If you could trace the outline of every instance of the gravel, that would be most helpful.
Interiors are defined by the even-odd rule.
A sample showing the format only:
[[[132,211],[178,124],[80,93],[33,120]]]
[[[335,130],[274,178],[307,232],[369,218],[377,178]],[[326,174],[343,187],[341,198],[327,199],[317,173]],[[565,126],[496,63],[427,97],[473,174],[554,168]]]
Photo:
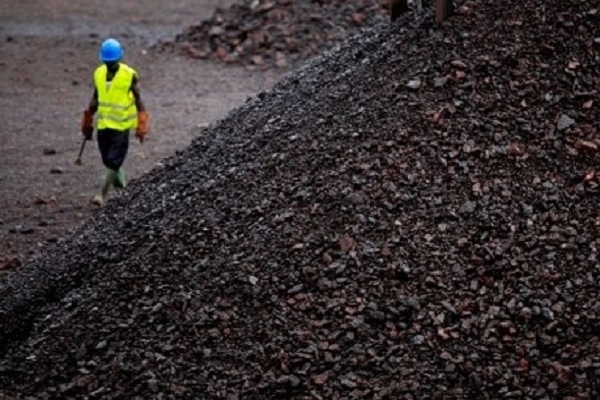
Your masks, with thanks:
[[[207,129],[187,148],[132,184],[125,195],[111,203],[97,216],[48,249],[46,255],[0,278],[0,393],[7,398],[166,398],[497,399],[600,399],[600,284],[597,155],[599,119],[597,92],[600,80],[597,1],[532,0],[528,2],[476,0],[463,3],[457,16],[436,28],[429,13],[418,19],[406,15],[395,24],[380,23],[351,38],[287,76],[270,91],[259,94]],[[563,115],[577,122],[561,131],[556,126]],[[406,86],[418,79],[419,87]]]

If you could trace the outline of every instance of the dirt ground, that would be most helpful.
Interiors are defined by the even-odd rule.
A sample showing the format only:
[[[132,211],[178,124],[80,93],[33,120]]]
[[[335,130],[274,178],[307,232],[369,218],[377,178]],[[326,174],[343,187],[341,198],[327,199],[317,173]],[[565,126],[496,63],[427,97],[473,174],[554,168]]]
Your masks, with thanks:
[[[198,131],[197,127],[211,123],[245,100],[248,96],[271,86],[277,79],[277,72],[257,72],[158,52],[151,49],[153,44],[172,38],[185,27],[210,16],[216,6],[224,7],[233,2],[224,0],[146,0],[142,2],[67,0],[0,0],[0,162],[0,271],[8,270],[41,253],[46,245],[54,241],[70,228],[93,216],[96,210],[90,203],[100,179],[102,168],[95,141],[87,143],[81,167],[74,165],[81,142],[79,133],[80,115],[92,93],[91,75],[98,62],[97,53],[99,45],[105,37],[114,36],[121,40],[125,48],[125,61],[137,69],[141,77],[142,96],[151,115],[150,140],[142,147],[137,141],[132,142],[125,166],[129,175],[134,178],[147,171],[163,158],[188,145]]]

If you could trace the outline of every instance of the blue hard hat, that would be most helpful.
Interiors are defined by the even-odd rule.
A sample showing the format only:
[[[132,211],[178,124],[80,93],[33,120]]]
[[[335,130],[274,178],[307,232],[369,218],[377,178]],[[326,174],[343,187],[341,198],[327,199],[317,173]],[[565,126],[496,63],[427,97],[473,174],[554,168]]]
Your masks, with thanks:
[[[99,57],[102,62],[111,62],[118,61],[122,58],[123,54],[123,50],[120,44],[117,40],[111,38],[104,41],[101,46],[99,53]]]

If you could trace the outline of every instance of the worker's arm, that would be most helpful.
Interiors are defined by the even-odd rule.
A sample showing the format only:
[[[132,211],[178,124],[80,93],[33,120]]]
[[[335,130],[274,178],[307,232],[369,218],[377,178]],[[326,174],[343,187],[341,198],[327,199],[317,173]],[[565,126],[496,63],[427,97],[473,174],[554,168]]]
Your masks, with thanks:
[[[92,97],[89,103],[88,108],[88,112],[89,110],[92,114],[96,113],[96,112],[98,108],[98,94],[97,89],[94,89],[94,92]]]
[[[145,107],[142,100],[140,92],[138,80],[137,76],[134,76],[131,89],[134,95],[136,106],[138,112],[145,112]]]
[[[92,140],[93,130],[93,116],[98,108],[98,99],[97,90],[94,90],[94,93],[90,101],[87,109],[83,111],[81,126],[81,131],[83,136],[88,140]]]
[[[131,90],[134,95],[137,111],[138,109],[138,125],[136,131],[136,137],[142,142],[144,141],[147,135],[148,131],[148,124],[149,116],[146,110],[141,97],[138,80],[138,76],[134,76],[132,83]]]

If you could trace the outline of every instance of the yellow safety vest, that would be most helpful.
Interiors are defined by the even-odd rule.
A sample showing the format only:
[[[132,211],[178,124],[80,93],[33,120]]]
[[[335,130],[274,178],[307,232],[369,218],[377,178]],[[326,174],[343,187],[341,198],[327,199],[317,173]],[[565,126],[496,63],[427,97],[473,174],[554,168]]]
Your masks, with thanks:
[[[104,64],[98,67],[94,73],[94,81],[98,96],[98,109],[97,114],[98,118],[97,127],[99,130],[108,128],[125,131],[137,127],[137,108],[135,102],[135,98],[131,90],[133,77],[137,75],[136,71],[132,68],[120,62],[119,68],[111,82],[107,82],[107,68]]]

